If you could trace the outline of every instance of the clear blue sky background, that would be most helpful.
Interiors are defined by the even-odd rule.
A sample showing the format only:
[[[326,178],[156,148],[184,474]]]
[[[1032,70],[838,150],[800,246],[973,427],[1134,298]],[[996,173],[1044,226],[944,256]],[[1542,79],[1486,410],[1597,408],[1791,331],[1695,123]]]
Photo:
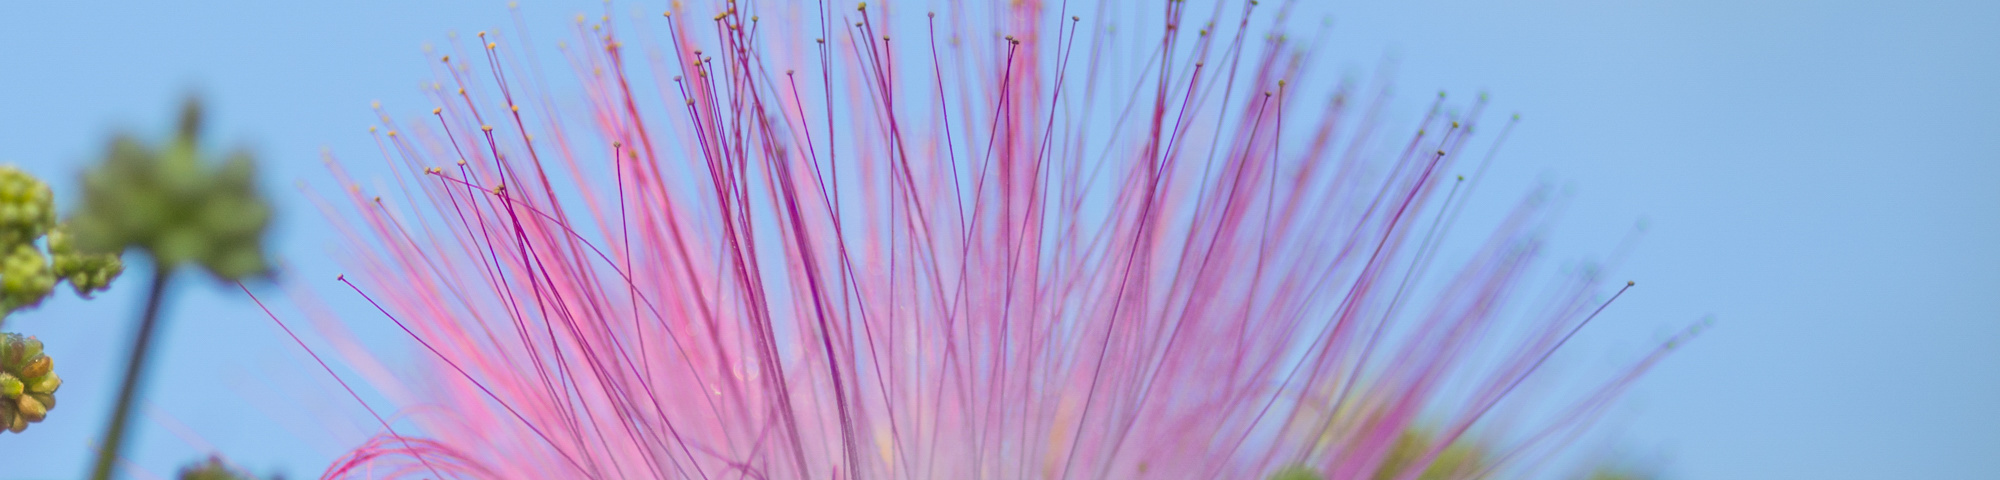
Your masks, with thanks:
[[[1396,81],[1407,92],[1490,90],[1498,107],[1526,117],[1488,191],[1503,199],[1546,177],[1572,188],[1572,206],[1554,237],[1558,258],[1583,258],[1603,253],[1643,217],[1652,228],[1621,273],[1641,283],[1586,340],[1584,359],[1628,360],[1667,331],[1713,313],[1719,326],[1651,373],[1609,420],[1617,450],[1679,479],[1765,479],[2000,478],[2000,32],[2000,5],[1976,1],[1425,1],[1340,5],[1307,14],[1336,20],[1328,67],[1365,76],[1386,54],[1400,60]],[[502,1],[318,2],[14,2],[0,3],[0,161],[21,164],[73,197],[75,173],[119,126],[161,135],[181,94],[195,88],[211,101],[211,142],[253,146],[268,167],[263,179],[287,212],[275,242],[299,282],[331,282],[331,233],[293,185],[321,174],[321,148],[374,166],[368,103],[379,99],[403,116],[429,108],[416,87],[430,72],[418,48],[453,31],[512,28]],[[161,475],[213,448],[254,469],[310,478],[367,426],[358,415],[238,293],[192,276],[174,303],[133,458],[142,469]],[[133,277],[96,303],[61,299],[11,320],[8,327],[45,338],[67,381],[52,419],[23,435],[0,435],[0,478],[72,478],[81,472],[107,409],[146,267],[133,265]],[[602,10],[595,1],[524,7],[531,26],[551,43],[574,12]],[[271,393],[270,385],[308,385],[318,396]]]

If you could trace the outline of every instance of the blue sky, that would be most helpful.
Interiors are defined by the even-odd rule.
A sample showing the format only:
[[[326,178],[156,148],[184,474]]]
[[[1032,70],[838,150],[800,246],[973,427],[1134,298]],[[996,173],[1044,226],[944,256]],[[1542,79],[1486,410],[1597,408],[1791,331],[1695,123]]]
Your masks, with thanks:
[[[1570,191],[1569,211],[1551,237],[1558,258],[1601,256],[1643,218],[1649,231],[1619,273],[1642,285],[1588,331],[1574,358],[1581,363],[1627,360],[1669,331],[1712,314],[1718,326],[1652,372],[1607,421],[1607,436],[1619,452],[1681,479],[2000,478],[2000,285],[2000,76],[2000,6],[1978,2],[1418,1],[1336,5],[1300,13],[1334,20],[1323,66],[1343,74],[1367,75],[1386,58],[1396,59],[1396,84],[1406,92],[1491,92],[1497,107],[1525,117],[1486,192],[1518,192],[1550,180]],[[302,286],[326,292],[335,271],[329,232],[295,185],[319,175],[321,149],[373,166],[371,100],[407,117],[429,107],[416,88],[431,72],[419,48],[452,32],[513,28],[503,2],[415,0],[296,3],[229,1],[182,7],[156,2],[10,2],[0,5],[0,162],[16,163],[54,182],[59,196],[74,196],[73,176],[117,128],[161,134],[180,95],[199,90],[210,100],[212,145],[245,145],[262,155],[266,186],[287,212],[274,241]],[[238,292],[191,275],[175,299],[150,392],[157,413],[142,418],[133,461],[159,475],[213,447],[262,473],[280,468],[293,477],[313,475],[366,425],[348,420],[301,419],[298,410],[357,416],[319,375]],[[46,339],[66,381],[59,411],[25,436],[0,435],[7,477],[64,478],[79,474],[109,403],[145,267],[94,303],[64,297],[9,321],[8,328]],[[530,29],[555,34],[576,11],[601,12],[596,1],[524,6]],[[327,398],[263,393],[272,384],[317,386]],[[337,311],[352,298],[326,295]],[[657,6],[619,3],[617,12]]]

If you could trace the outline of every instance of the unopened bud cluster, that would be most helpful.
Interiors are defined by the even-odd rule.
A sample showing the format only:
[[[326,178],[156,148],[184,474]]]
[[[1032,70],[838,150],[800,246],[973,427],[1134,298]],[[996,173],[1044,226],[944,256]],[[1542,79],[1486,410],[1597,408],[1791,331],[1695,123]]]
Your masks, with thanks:
[[[0,166],[0,324],[16,311],[38,305],[50,295],[58,281],[70,281],[78,294],[85,296],[105,289],[124,269],[117,253],[86,254],[73,249],[69,235],[56,221],[53,194],[47,184],[14,166]],[[0,431],[21,433],[32,423],[40,423],[56,405],[54,394],[63,381],[54,373],[53,360],[44,354],[41,340],[14,333],[0,333]],[[36,243],[46,236],[47,253]]]
[[[5,251],[0,251],[0,309],[10,312],[18,309],[37,305],[52,292],[56,280],[43,253],[32,244],[23,243],[5,247]]]
[[[46,257],[32,244],[55,225],[53,195],[48,185],[28,173],[11,166],[0,166],[0,315],[21,308],[37,305],[53,288],[55,277],[49,272]]]
[[[52,273],[57,277],[70,283],[78,295],[87,297],[93,293],[108,289],[111,283],[123,270],[122,262],[117,254],[94,254],[84,253],[77,250],[66,228],[59,226],[48,234],[47,241],[50,254],[53,258]]]
[[[103,290],[122,272],[122,264],[116,253],[88,254],[79,252],[71,246],[68,234],[56,221],[51,190],[44,182],[15,167],[0,165],[0,315],[38,305],[50,295],[58,281],[70,281],[80,296]],[[35,243],[47,235],[49,253],[44,253]]]
[[[63,381],[53,372],[53,360],[43,353],[43,345],[40,340],[11,333],[0,334],[0,427],[9,432],[20,433],[32,423],[39,423],[56,404],[54,394]]]
[[[22,244],[31,242],[45,233],[56,224],[52,190],[45,183],[16,167],[0,167],[0,244]]]
[[[84,175],[84,197],[78,214],[69,221],[75,242],[64,247],[86,252],[115,252],[133,246],[151,255],[160,268],[169,269],[185,264],[196,264],[225,280],[241,279],[268,271],[261,242],[272,212],[255,187],[253,161],[247,153],[232,153],[217,167],[204,162],[196,144],[201,121],[199,106],[190,101],[182,116],[179,135],[162,146],[149,145],[127,136],[114,140],[105,161]]]

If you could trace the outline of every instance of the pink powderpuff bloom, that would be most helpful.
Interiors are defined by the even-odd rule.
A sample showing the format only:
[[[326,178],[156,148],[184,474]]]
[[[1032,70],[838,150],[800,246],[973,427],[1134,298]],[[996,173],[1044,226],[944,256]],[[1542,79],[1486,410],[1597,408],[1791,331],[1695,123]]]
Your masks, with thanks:
[[[1460,267],[1437,266],[1440,246],[1478,178],[1446,174],[1492,157],[1467,153],[1484,128],[1484,99],[1465,107],[1439,98],[1415,125],[1387,126],[1386,91],[1317,81],[1310,46],[1282,29],[1292,4],[1232,3],[1206,11],[1182,1],[1060,6],[1031,0],[913,12],[890,6],[727,2],[630,22],[637,36],[581,16],[563,53],[583,95],[558,98],[524,41],[482,31],[476,44],[438,58],[432,115],[401,125],[384,113],[379,138],[395,176],[367,190],[332,163],[344,190],[326,204],[354,252],[342,282],[381,313],[342,322],[391,322],[412,340],[413,361],[389,367],[362,349],[341,352],[409,415],[400,431],[373,407],[381,433],[331,465],[324,478],[702,478],[706,479],[1265,478],[1286,470],[1340,479],[1480,478],[1534,474],[1666,348],[1568,404],[1546,425],[1509,425],[1470,461],[1450,450],[1474,443],[1468,432],[1622,290],[1581,274],[1526,303],[1523,276],[1540,251],[1536,233],[1549,211],[1531,194]]]

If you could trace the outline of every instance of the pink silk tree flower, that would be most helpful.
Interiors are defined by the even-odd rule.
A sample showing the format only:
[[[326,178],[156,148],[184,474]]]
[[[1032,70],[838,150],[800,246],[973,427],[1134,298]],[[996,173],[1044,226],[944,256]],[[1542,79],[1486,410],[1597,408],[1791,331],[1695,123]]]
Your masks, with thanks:
[[[324,478],[1083,479],[1439,479],[1533,476],[1667,347],[1558,407],[1559,418],[1475,441],[1468,433],[1623,289],[1587,273],[1557,281],[1552,295],[1523,286],[1549,215],[1539,192],[1521,202],[1461,265],[1437,253],[1478,177],[1446,173],[1483,166],[1513,123],[1486,138],[1485,100],[1461,106],[1441,97],[1414,123],[1386,121],[1387,91],[1317,79],[1312,48],[1283,29],[1293,2],[1228,2],[1211,10],[1182,1],[1073,5],[1027,0],[919,11],[888,5],[727,1],[625,22],[579,17],[559,65],[535,61],[528,41],[489,31],[438,61],[430,115],[402,123],[383,113],[378,138],[395,177],[363,186],[332,161],[343,190],[327,204],[353,252],[341,284],[381,313],[341,322],[390,322],[411,339],[411,362],[388,366],[361,347],[341,350],[410,420],[400,431],[377,414],[381,433],[334,463]],[[579,87],[554,87],[545,71],[569,67]]]

